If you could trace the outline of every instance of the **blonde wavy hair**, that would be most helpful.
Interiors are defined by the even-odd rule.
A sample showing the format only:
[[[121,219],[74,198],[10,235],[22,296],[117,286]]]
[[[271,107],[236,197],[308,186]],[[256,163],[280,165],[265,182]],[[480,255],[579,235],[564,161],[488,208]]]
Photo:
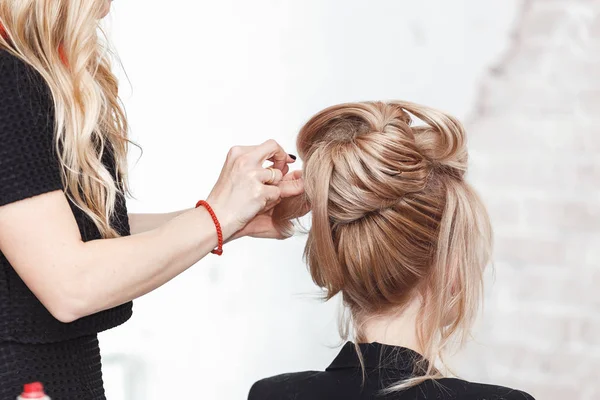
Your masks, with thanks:
[[[103,237],[118,237],[117,233],[110,223],[118,193],[127,191],[127,122],[118,95],[118,85],[109,63],[108,48],[99,38],[99,18],[105,5],[103,1],[93,0],[0,0],[0,23],[4,28],[4,35],[0,35],[0,48],[9,52],[34,68],[43,78],[49,87],[53,101],[55,120],[55,143],[66,194],[95,224]],[[103,162],[106,151],[115,161],[116,167],[113,175]]]
[[[465,132],[460,122],[451,116],[431,108],[407,102],[396,101],[341,104],[319,112],[301,130],[297,139],[297,147],[304,164],[305,196],[285,202],[275,210],[283,228],[290,228],[285,222],[307,203],[312,207],[312,221],[305,250],[305,255],[313,280],[324,289],[327,300],[340,293],[347,308],[357,341],[365,340],[360,326],[371,317],[397,315],[418,298],[420,306],[416,332],[424,358],[417,364],[414,377],[391,386],[387,391],[399,390],[443,376],[433,364],[443,360],[444,353],[454,342],[463,343],[468,336],[482,298],[482,274],[491,257],[492,233],[489,217],[481,200],[465,179],[468,157]],[[411,115],[421,120],[422,124],[414,125]],[[348,324],[342,327],[343,336],[348,336]]]

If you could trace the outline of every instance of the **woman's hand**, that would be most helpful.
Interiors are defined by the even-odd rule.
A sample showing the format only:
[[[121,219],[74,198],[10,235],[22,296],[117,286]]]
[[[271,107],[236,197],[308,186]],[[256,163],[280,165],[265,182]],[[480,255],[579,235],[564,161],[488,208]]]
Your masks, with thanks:
[[[295,161],[276,141],[270,140],[258,146],[235,147],[230,150],[219,178],[207,200],[214,210],[222,225],[224,239],[228,241],[234,233],[239,231],[258,215],[272,208],[281,198],[282,190],[279,186],[280,181],[289,170],[288,164]],[[265,161],[272,161],[274,166],[270,169],[262,167]]]
[[[304,183],[302,179],[302,171],[295,171],[284,176],[278,185],[281,192],[281,199],[253,218],[246,226],[236,233],[230,240],[234,240],[246,236],[257,238],[284,239],[290,237],[290,232],[285,229],[274,217],[278,208],[282,205],[281,201],[290,198],[301,195],[304,191]],[[297,213],[293,214],[293,218],[298,218],[305,215],[309,210],[308,206],[298,207]]]

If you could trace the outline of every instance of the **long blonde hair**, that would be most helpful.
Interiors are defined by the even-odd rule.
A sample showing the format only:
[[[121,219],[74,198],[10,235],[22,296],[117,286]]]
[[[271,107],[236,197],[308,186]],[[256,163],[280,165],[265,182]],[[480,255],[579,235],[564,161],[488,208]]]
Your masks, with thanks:
[[[282,225],[307,201],[312,208],[312,222],[304,251],[314,282],[325,290],[327,300],[341,292],[345,306],[349,309],[357,340],[362,338],[361,325],[367,318],[401,312],[417,297],[421,300],[416,332],[424,357],[415,377],[387,389],[399,390],[442,375],[433,364],[443,360],[443,355],[456,336],[461,343],[467,337],[481,301],[483,270],[491,257],[492,233],[489,218],[483,203],[465,179],[468,157],[465,132],[458,120],[437,110],[408,102],[395,101],[342,104],[321,111],[302,128],[297,139],[297,147],[304,164],[305,197],[289,200],[277,209],[277,217]],[[410,114],[425,124],[414,125]]]
[[[52,95],[55,119],[55,142],[66,194],[95,224],[103,237],[117,237],[117,233],[110,223],[118,193],[127,191],[126,178],[127,129],[127,121],[118,97],[118,83],[110,67],[107,48],[99,38],[99,19],[104,2],[96,0],[0,0],[0,23],[5,29],[5,37],[0,36],[0,49],[6,50],[30,65],[44,78]],[[112,174],[103,161],[107,151],[117,165]]]

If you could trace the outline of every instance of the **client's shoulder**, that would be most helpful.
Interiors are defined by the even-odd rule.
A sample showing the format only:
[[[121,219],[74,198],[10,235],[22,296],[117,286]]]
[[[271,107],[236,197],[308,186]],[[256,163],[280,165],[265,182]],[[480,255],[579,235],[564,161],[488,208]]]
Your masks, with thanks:
[[[425,384],[428,388],[440,393],[446,393],[448,399],[481,400],[481,399],[492,400],[535,400],[532,396],[525,392],[507,387],[488,384],[476,383],[454,378],[446,378],[435,381],[430,381]]]
[[[321,385],[313,385],[317,382],[322,380],[324,372],[312,371],[307,371],[303,372],[289,373],[266,378],[255,383],[250,390],[248,400],[269,400],[292,399],[316,399],[311,391],[311,387],[319,386]]]
[[[402,391],[389,393],[385,395],[381,392],[380,379],[369,379],[366,384],[361,384],[360,374],[337,374],[329,372],[322,372],[308,371],[278,375],[255,382],[250,391],[248,400],[299,400],[366,399],[379,398],[387,400],[402,400],[406,399],[415,400],[433,399],[444,400],[535,400],[532,396],[524,392],[506,387],[494,385],[475,383],[453,378],[426,381],[418,385]]]

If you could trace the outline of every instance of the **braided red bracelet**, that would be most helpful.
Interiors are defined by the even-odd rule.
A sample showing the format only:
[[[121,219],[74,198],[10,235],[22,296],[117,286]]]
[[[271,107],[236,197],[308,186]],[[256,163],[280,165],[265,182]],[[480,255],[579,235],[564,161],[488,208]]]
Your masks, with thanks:
[[[196,208],[203,206],[209,213],[215,225],[217,231],[218,241],[218,247],[210,252],[219,256],[223,255],[223,236],[221,226],[218,219],[211,206],[204,200],[200,200],[196,205]]]

